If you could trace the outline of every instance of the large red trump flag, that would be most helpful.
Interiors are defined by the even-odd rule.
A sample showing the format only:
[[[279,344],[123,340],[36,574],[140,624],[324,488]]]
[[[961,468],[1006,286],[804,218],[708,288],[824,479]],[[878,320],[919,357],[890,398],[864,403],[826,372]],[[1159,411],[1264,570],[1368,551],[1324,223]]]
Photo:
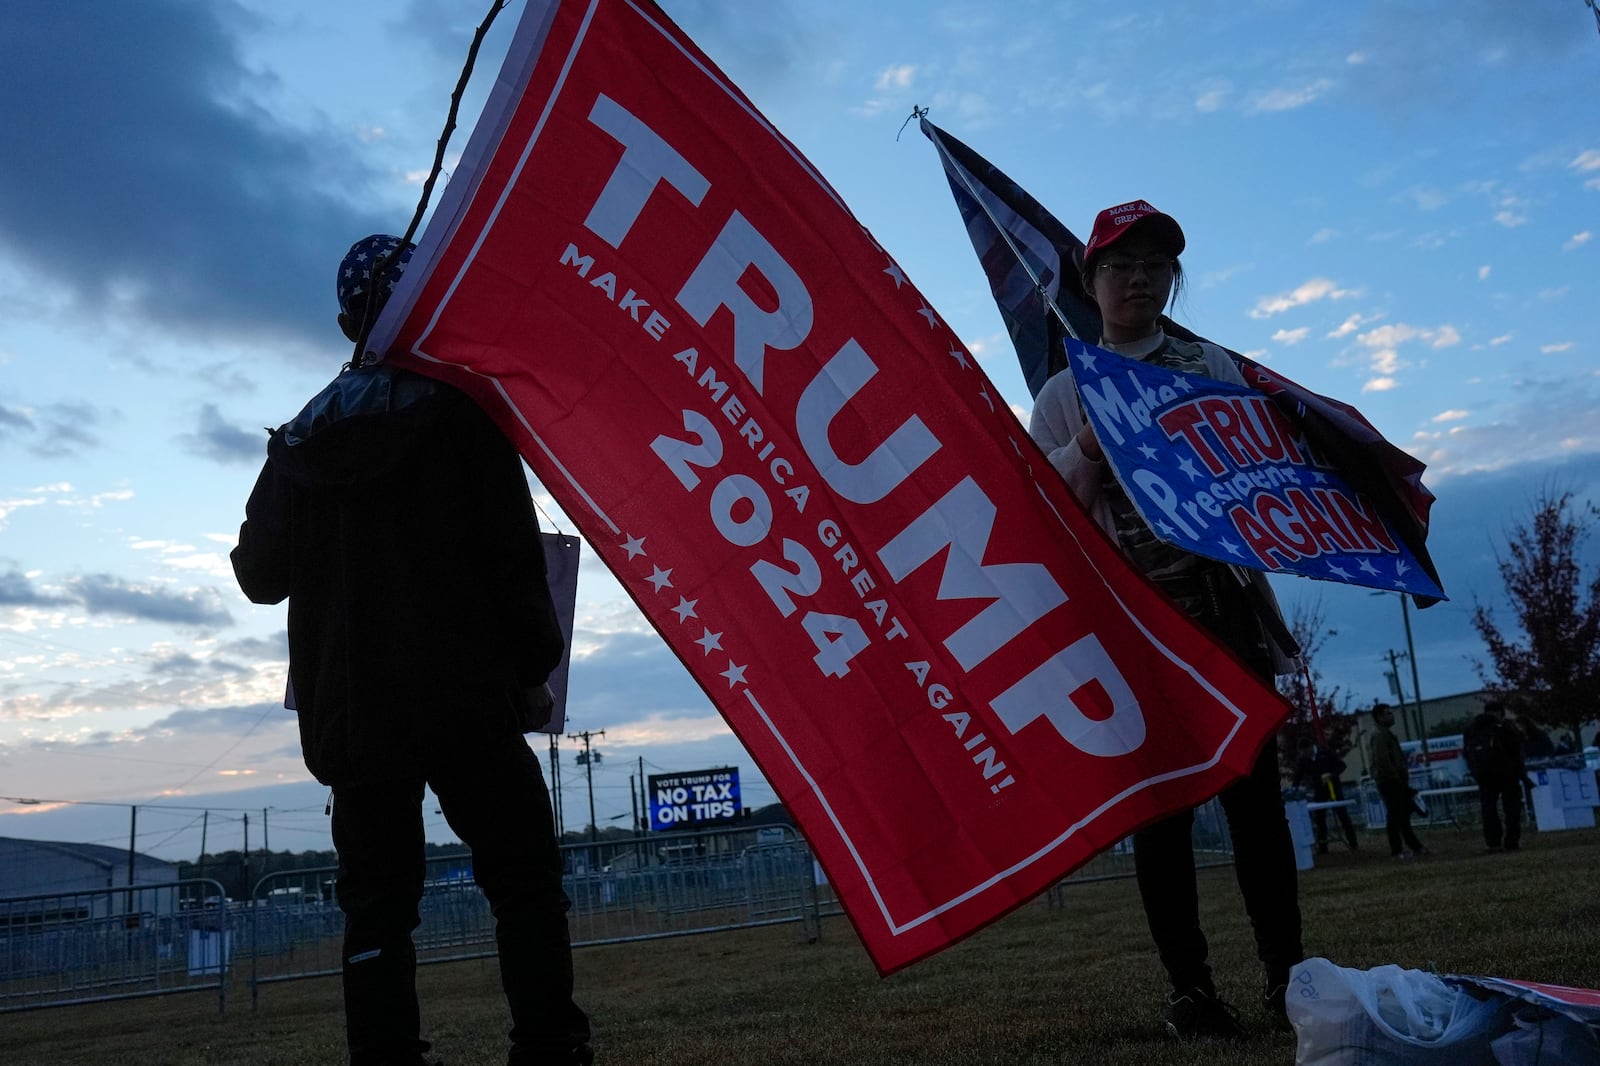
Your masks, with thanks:
[[[1212,794],[1247,768],[1283,711],[1277,697],[1142,581],[1084,515],[950,328],[808,162],[657,8],[628,0],[530,1],[494,93],[376,336],[375,348],[469,391],[491,412],[734,729],[804,830],[876,963],[886,973],[928,955],[1004,914],[1143,823]]]

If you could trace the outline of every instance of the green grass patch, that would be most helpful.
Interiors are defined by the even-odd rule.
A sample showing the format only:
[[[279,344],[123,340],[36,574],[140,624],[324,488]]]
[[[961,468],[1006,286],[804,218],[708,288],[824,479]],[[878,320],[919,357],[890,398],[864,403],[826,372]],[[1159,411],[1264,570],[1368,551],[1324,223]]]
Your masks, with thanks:
[[[1256,1003],[1260,981],[1246,918],[1229,868],[1201,872],[1202,907],[1220,992],[1241,1008],[1254,1038],[1242,1048],[1179,1044],[1164,1037],[1161,1022],[1162,979],[1132,880],[1073,885],[1053,908],[1042,898],[960,945],[888,979],[879,980],[847,921],[828,919],[819,943],[801,944],[794,925],[578,950],[579,1001],[592,1013],[600,1061],[635,1066],[890,1064],[1173,1066],[1190,1063],[1287,1064],[1294,1058],[1294,1036],[1271,1033]],[[1484,854],[1477,832],[1432,832],[1424,838],[1435,854],[1419,862],[1391,861],[1380,835],[1365,834],[1360,852],[1331,852],[1301,879],[1308,951],[1360,969],[1386,963],[1449,972],[1524,978],[1587,987],[1600,986],[1600,829],[1531,835],[1520,854]],[[55,1066],[322,1066],[343,1061],[342,1013],[336,977],[264,986],[255,1011],[243,980],[235,983],[226,1013],[205,993],[0,1015],[4,1061]],[[425,1029],[447,1066],[503,1063],[507,1023],[495,963],[490,960],[427,966],[420,973]]]

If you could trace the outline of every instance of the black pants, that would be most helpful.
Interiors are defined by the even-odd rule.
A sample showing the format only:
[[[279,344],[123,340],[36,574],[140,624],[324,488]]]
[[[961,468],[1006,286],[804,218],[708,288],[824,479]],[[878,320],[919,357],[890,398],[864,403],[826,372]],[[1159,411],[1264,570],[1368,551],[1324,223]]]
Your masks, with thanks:
[[[1386,828],[1391,854],[1397,857],[1403,853],[1402,843],[1416,853],[1421,853],[1424,849],[1411,827],[1413,808],[1412,792],[1407,785],[1379,785],[1378,789],[1386,809]]]
[[[1523,798],[1520,776],[1492,776],[1486,774],[1479,783],[1479,791],[1484,837],[1488,847],[1497,848],[1503,844],[1508,849],[1519,848],[1523,811]],[[1499,810],[1503,804],[1505,815],[1503,827]]]
[[[1286,982],[1289,968],[1304,957],[1295,857],[1280,787],[1276,744],[1266,743],[1249,774],[1219,793],[1233,843],[1235,873],[1253,929],[1258,955],[1270,980]],[[1192,838],[1193,810],[1183,811],[1137,832],[1133,838],[1137,880],[1148,923],[1160,957],[1175,990],[1212,988],[1206,938],[1200,928],[1197,880]],[[1224,642],[1270,685],[1273,671],[1254,601],[1226,571],[1215,567],[1207,584],[1206,603],[1195,613],[1197,621]]]
[[[1328,809],[1319,809],[1312,812],[1316,842],[1319,852],[1325,853],[1328,849],[1328,830],[1327,821]],[[1357,835],[1348,809],[1344,807],[1331,808],[1340,824],[1343,835],[1348,846],[1352,849],[1357,848]]]
[[[1219,794],[1233,843],[1235,873],[1265,972],[1275,980],[1286,980],[1289,968],[1304,958],[1295,858],[1280,787],[1275,745],[1267,744],[1250,774]],[[1212,989],[1207,942],[1199,924],[1199,902],[1192,837],[1193,812],[1189,809],[1137,832],[1133,837],[1137,880],[1149,927],[1173,989]]]
[[[512,1015],[512,1063],[572,1063],[574,1049],[588,1042],[590,1033],[587,1015],[572,1001],[573,969],[560,864],[548,794],[537,759],[522,738],[513,734],[493,750],[439,751],[430,756],[426,774],[449,825],[472,851],[474,874],[494,914],[502,984]],[[343,977],[351,1066],[415,1064],[430,1045],[421,1039],[412,932],[420,923],[418,908],[424,881],[423,779],[335,788],[332,830],[340,864],[336,896],[346,919]]]

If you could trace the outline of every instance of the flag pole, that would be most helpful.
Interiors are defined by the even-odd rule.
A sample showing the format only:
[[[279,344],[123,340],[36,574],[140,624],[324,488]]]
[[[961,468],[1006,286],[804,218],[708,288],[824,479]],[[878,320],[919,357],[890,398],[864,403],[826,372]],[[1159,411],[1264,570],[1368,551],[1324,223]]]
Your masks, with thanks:
[[[924,133],[932,141],[944,162],[947,173],[956,173],[969,194],[983,211],[1034,284],[1037,293],[1048,307],[1069,337],[1081,341],[1064,312],[1059,308],[1034,269],[1012,238],[1010,232],[994,215],[968,179],[966,168],[953,158],[939,136],[938,128],[922,118],[920,124]]]

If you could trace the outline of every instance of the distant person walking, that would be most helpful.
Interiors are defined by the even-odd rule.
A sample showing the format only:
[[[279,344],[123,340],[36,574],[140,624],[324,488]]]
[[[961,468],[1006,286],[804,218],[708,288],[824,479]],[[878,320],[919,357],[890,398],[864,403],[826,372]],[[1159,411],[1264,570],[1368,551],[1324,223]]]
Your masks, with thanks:
[[[1468,725],[1464,735],[1465,756],[1478,787],[1485,844],[1489,850],[1515,851],[1519,848],[1523,813],[1522,783],[1525,771],[1521,733],[1506,719],[1506,707],[1502,701],[1491,699],[1485,703],[1483,711]]]
[[[1398,738],[1393,735],[1394,713],[1390,706],[1381,702],[1374,705],[1370,713],[1376,729],[1369,742],[1369,766],[1372,777],[1385,806],[1387,835],[1392,856],[1398,858],[1425,854],[1426,850],[1411,828],[1414,792],[1410,786],[1409,771]]]

